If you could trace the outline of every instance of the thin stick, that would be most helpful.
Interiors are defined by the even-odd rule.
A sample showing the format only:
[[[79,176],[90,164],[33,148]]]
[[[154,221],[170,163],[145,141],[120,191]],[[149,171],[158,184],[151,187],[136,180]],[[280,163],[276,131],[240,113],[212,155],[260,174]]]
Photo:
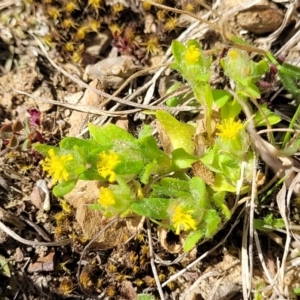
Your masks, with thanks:
[[[57,65],[49,56],[45,48],[39,39],[33,34],[31,34],[37,42],[42,51],[48,60],[49,60],[50,64],[67,77],[80,86],[90,90],[91,91],[102,97],[108,98],[112,100],[128,106],[131,106],[143,109],[151,110],[155,109],[170,110],[176,110],[175,108],[171,109],[167,107],[161,107],[157,108],[153,106],[149,105],[145,105],[133,102],[116,97],[115,97],[100,90],[93,88],[81,80],[74,76],[70,74],[66,71]],[[182,107],[178,109],[182,110]],[[187,110],[191,110],[190,108]]]
[[[282,298],[282,296],[281,296],[278,288],[276,284],[275,285],[276,278],[273,279],[270,274],[268,269],[265,263],[261,248],[259,239],[258,234],[256,229],[254,229],[254,234],[255,244],[258,252],[258,256],[260,260],[262,266],[270,284],[276,292],[278,296],[280,296],[281,298],[279,299],[284,299],[286,298]]]
[[[253,242],[254,222],[254,218],[255,202],[257,195],[257,190],[256,173],[257,175],[256,167],[258,163],[256,154],[254,151],[253,168],[252,182],[251,193],[250,209],[249,214],[249,275],[249,284],[248,297],[250,296],[252,280],[253,268]]]
[[[132,80],[136,78],[145,74],[149,73],[149,71],[157,69],[162,67],[167,66],[170,64],[168,63],[164,64],[163,64],[156,66],[151,67],[144,70],[141,70],[135,73],[125,80],[125,82],[110,96],[107,100],[102,103],[101,102],[101,106],[104,106],[120,93]]]
[[[162,286],[158,277],[158,275],[156,267],[154,261],[154,253],[152,244],[151,227],[149,219],[147,217],[146,223],[147,221],[147,232],[149,245],[150,263],[151,267],[156,283],[157,289],[159,293],[160,297],[161,300],[165,300],[164,294],[163,293]]]
[[[30,246],[43,246],[47,247],[56,246],[64,246],[71,243],[71,239],[67,239],[59,241],[49,242],[42,242],[27,240],[21,237],[8,227],[2,222],[0,220],[0,229],[1,229],[10,236],[17,241],[23,244]]]

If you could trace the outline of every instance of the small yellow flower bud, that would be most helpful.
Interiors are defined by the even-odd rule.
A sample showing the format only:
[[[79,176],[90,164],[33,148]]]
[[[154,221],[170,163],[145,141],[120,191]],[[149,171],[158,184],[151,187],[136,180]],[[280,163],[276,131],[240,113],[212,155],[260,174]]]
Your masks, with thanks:
[[[49,157],[44,158],[46,159],[45,160],[41,162],[42,167],[44,171],[48,172],[48,177],[52,176],[52,184],[54,184],[59,181],[67,181],[69,178],[69,174],[66,169],[66,163],[71,160],[73,160],[73,156],[70,154],[64,155],[60,155],[60,156],[56,155],[53,149],[48,150]]]
[[[199,59],[201,55],[201,53],[199,49],[194,45],[191,45],[187,50],[185,54],[185,59],[188,64],[192,64],[196,63]]]
[[[108,152],[110,153],[102,152],[99,155],[99,160],[97,163],[98,172],[102,177],[107,178],[109,182],[114,182],[116,179],[116,175],[114,171],[115,166],[120,162],[120,160],[118,154],[112,151]]]
[[[220,132],[216,134],[219,136],[224,140],[235,140],[237,137],[242,128],[244,127],[240,120],[236,122],[233,118],[231,118],[223,120],[222,124],[218,124],[217,127],[218,130],[220,130]]]
[[[100,204],[104,207],[109,207],[114,206],[116,201],[115,196],[111,190],[107,188],[101,187],[100,190],[100,195],[98,200],[99,204]]]

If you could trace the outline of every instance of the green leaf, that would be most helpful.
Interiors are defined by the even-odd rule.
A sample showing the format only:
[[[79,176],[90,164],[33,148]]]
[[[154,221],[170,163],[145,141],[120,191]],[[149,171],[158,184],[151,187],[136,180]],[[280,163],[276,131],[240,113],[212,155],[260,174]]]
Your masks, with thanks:
[[[114,171],[118,174],[122,175],[137,174],[141,172],[144,167],[144,164],[142,160],[129,160],[131,159],[125,160],[127,159],[122,158],[121,162],[114,168]]]
[[[218,191],[220,192],[213,192],[212,199],[212,200],[215,205],[220,211],[220,212],[226,220],[229,220],[231,217],[231,212],[229,208],[227,206],[225,200],[226,192],[222,191]]]
[[[223,153],[219,155],[219,165],[223,175],[230,180],[235,183],[240,179],[240,169],[241,169],[240,165],[240,161],[239,161],[234,157],[232,155],[225,153]]]
[[[57,185],[53,188],[53,194],[57,197],[61,197],[65,195],[71,191],[75,186],[77,182],[77,180],[70,180],[72,181],[68,181],[62,182]]]
[[[60,145],[60,149],[71,150],[77,149],[79,148],[90,149],[97,146],[97,144],[92,140],[85,140],[74,137],[69,137],[62,139],[62,140],[59,145]]]
[[[147,137],[152,136],[152,129],[150,125],[144,124],[143,124],[142,128],[140,130],[138,135],[138,139],[141,139]]]
[[[208,237],[212,237],[217,231],[219,227],[221,220],[221,219],[216,210],[210,209],[211,210],[206,210],[204,215],[203,218],[204,219],[206,224],[205,227],[206,231],[205,232],[205,236]]]
[[[92,204],[90,204],[88,205],[89,209],[94,210],[102,210],[102,208],[100,204],[96,203]]]
[[[33,145],[34,149],[35,149],[44,156],[48,156],[49,155],[48,153],[50,149],[53,149],[56,154],[59,150],[57,147],[47,145],[45,144],[37,143]]]
[[[172,198],[183,198],[190,197],[190,188],[189,183],[188,181],[184,181],[176,178],[172,178],[164,177],[166,178],[162,178],[160,182],[152,185],[153,193],[152,191],[151,195],[154,194],[156,198],[158,196],[160,197],[164,196]]]
[[[22,151],[26,151],[30,148],[32,143],[31,140],[31,139],[26,138],[22,144],[21,149]]]
[[[166,105],[170,107],[174,107],[178,105],[180,102],[180,97],[178,96],[174,96],[176,97],[172,97],[168,99],[167,98]],[[170,87],[169,87],[166,93],[166,96],[171,93],[175,91],[182,86],[182,83],[177,81]]]
[[[223,107],[232,97],[230,93],[226,91],[222,90],[212,89],[214,90],[211,90],[214,101],[219,108]]]
[[[252,46],[250,43],[237,36],[233,35],[231,35],[230,40],[237,44],[244,45]]]
[[[155,297],[149,294],[138,294],[137,296],[137,300],[155,300]]]
[[[299,288],[295,288],[293,289],[293,293],[298,296],[300,296],[300,286]]]
[[[139,148],[145,160],[150,160],[148,161],[157,160],[161,162],[162,164],[163,160],[165,163],[169,162],[170,164],[170,160],[167,154],[163,151],[159,149],[156,141],[154,137],[152,136],[148,136],[137,140],[135,143]]]
[[[199,177],[194,177],[189,181],[190,189],[191,193],[193,197],[199,204],[199,206],[204,208],[210,206],[209,203],[210,203],[206,194],[206,185],[204,181]]]
[[[223,174],[218,173],[215,175],[215,179],[214,184],[212,188],[216,191],[226,191],[235,193],[236,191],[236,187],[228,183],[227,179],[222,175]]]
[[[198,159],[194,156],[187,153],[184,149],[180,148],[175,150],[172,152],[172,157],[174,165],[180,169],[191,168],[193,163],[197,161]]]
[[[108,125],[101,127],[96,126],[92,124],[88,125],[91,137],[100,145],[104,147],[111,148],[113,147],[117,140],[118,141],[127,142],[131,142],[131,143],[135,142],[135,138],[129,133],[126,131],[115,125],[110,123]]]
[[[257,99],[261,97],[260,91],[258,87],[253,83],[250,84],[246,86],[245,87],[245,91],[249,96],[249,97],[253,99]]]
[[[96,168],[91,167],[87,169],[78,176],[78,179],[83,180],[93,180],[106,181],[106,179],[101,176],[100,175],[97,170]]]
[[[287,156],[291,156],[293,155],[299,150],[300,146],[300,141],[299,137],[295,140],[294,138],[290,143],[284,150],[280,150],[283,155]]]
[[[155,172],[157,168],[157,163],[158,162],[154,161],[147,164],[146,165],[140,175],[140,181],[144,184],[148,184],[150,176],[155,173]]]
[[[280,116],[279,116],[268,109],[266,104],[262,104],[264,105],[261,105],[261,108],[264,114],[264,115],[259,111],[256,113],[254,118],[253,119],[254,122],[257,127],[262,126],[267,126],[267,122],[265,118],[266,115],[268,121],[270,125],[273,125],[279,123],[281,120]]]
[[[168,216],[167,211],[170,201],[169,199],[161,198],[145,198],[140,201],[134,203],[129,207],[133,210],[132,211],[139,215],[161,220],[166,219]]]
[[[288,92],[291,93],[295,100],[296,99],[299,103],[300,92],[296,84],[295,83],[295,77],[286,73],[284,72],[286,71],[278,71],[279,76],[283,85]]]
[[[100,146],[93,140],[83,140],[78,138],[72,137],[67,137],[69,138],[64,138],[60,143],[60,149],[70,150],[74,150],[80,154],[83,157],[90,163],[90,159],[92,156],[94,160],[94,153],[98,154],[99,152],[104,151],[109,149],[110,148],[106,146]]]
[[[176,40],[173,40],[171,46],[172,53],[174,57],[175,62],[179,64],[181,64],[182,60],[182,54],[186,51],[186,47],[180,42]]]
[[[182,123],[177,120],[170,114],[164,111],[157,111],[156,116],[169,138],[173,148],[173,150],[180,148],[182,148],[188,153],[192,155],[194,154],[195,144],[192,139],[195,134],[196,130],[193,126],[188,124]]]
[[[187,252],[193,249],[199,241],[204,235],[203,231],[201,230],[195,230],[197,231],[190,232],[188,236],[187,236],[183,246],[184,252]]]
[[[258,62],[255,66],[255,73],[258,78],[259,79],[270,70],[269,64],[264,60],[262,60]]]
[[[208,149],[206,153],[200,160],[203,163],[212,171],[216,173],[222,172],[218,163],[218,154],[220,149],[216,145],[212,148]]]
[[[285,227],[285,224],[283,219],[281,218],[274,218],[273,214],[269,214],[263,219],[255,219],[254,222],[254,227],[258,229],[265,232],[268,232],[275,229],[281,229]]]
[[[11,274],[9,266],[5,257],[0,254],[0,274],[10,278],[11,276]]]
[[[295,79],[300,79],[300,68],[294,65],[284,62],[279,69],[280,73],[283,75],[287,75]]]
[[[232,100],[227,102],[221,109],[221,119],[223,120],[232,118],[235,119],[237,115],[238,116],[242,109],[240,104],[234,99]]]

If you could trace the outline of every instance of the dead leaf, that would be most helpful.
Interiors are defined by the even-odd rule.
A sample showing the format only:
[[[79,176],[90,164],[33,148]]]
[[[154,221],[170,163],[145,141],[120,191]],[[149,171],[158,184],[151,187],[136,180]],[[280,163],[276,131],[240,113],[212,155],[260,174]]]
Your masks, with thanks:
[[[172,243],[168,241],[167,235],[169,231],[165,228],[161,227],[158,227],[157,231],[158,239],[161,245],[164,249],[170,253],[179,254],[180,254],[184,253],[183,249],[183,245],[185,241],[185,239],[187,235],[186,233],[182,233],[179,235],[179,239],[177,243],[175,243],[175,241]],[[185,254],[185,256],[181,259],[181,263],[183,266],[187,265],[193,261],[196,257],[197,251],[196,246],[194,249]]]
[[[165,131],[160,123],[161,122],[156,122],[157,132],[158,130],[159,139],[161,143],[162,147],[166,153],[171,154],[172,150],[173,152],[173,147],[169,138]]]
[[[193,172],[195,176],[201,177],[204,181],[206,183],[209,185],[213,185],[214,183],[214,175],[212,171],[199,160],[192,165]]]
[[[38,258],[35,263],[30,263],[27,270],[30,273],[44,271],[48,272],[53,271],[54,271],[54,260],[55,252],[50,252],[47,256],[41,257]]]

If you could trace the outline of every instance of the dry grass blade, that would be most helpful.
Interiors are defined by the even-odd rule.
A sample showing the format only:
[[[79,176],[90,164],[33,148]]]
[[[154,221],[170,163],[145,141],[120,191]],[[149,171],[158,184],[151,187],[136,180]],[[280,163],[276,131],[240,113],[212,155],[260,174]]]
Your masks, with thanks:
[[[133,102],[129,100],[125,100],[111,95],[97,89],[91,87],[87,84],[81,80],[70,74],[66,71],[57,65],[49,56],[45,48],[41,42],[36,36],[32,34],[32,35],[38,44],[40,48],[46,57],[53,67],[54,67],[60,72],[77,84],[80,86],[90,90],[98,95],[112,100],[125,105],[128,106],[132,106],[137,108],[151,110],[155,110],[160,109],[170,111],[175,111],[179,109],[177,108],[161,107],[157,107],[150,105],[145,105]],[[188,107],[189,108],[180,107],[179,110],[192,110],[192,108]]]
[[[287,257],[290,247],[291,240],[291,236],[289,230],[289,226],[288,219],[286,214],[287,208],[286,201],[286,197],[287,189],[285,184],[283,184],[282,188],[281,188],[276,197],[276,199],[280,214],[284,221],[287,232],[286,237],[285,248],[284,253],[282,259],[280,270],[280,277],[279,279],[281,284],[283,284],[284,275],[285,271],[285,265]],[[283,292],[283,288],[281,285],[281,292]]]
[[[163,64],[161,65],[148,68],[144,69],[146,70],[141,70],[137,72],[132,75],[127,79],[126,80],[112,95],[112,96],[107,99],[102,105],[102,106],[106,106],[104,105],[109,102],[115,97],[133,80],[138,77],[149,73],[149,71],[164,67],[170,65],[168,64]]]
[[[62,241],[46,242],[41,242],[28,240],[21,237],[8,227],[2,222],[0,220],[0,229],[1,229],[7,234],[17,241],[23,244],[30,246],[43,246],[47,247],[58,246],[63,246],[71,243],[71,239],[61,240]]]
[[[241,259],[242,271],[242,281],[243,299],[246,300],[248,299],[251,285],[251,277],[249,277],[249,272],[250,274],[249,267],[248,246],[248,239],[249,225],[250,221],[249,218],[249,214],[246,212],[244,216],[243,232],[242,239]],[[247,204],[246,207],[248,206]]]
[[[221,274],[220,272],[216,271],[212,271],[207,273],[206,273],[199,277],[185,292],[181,295],[179,300],[183,300],[191,294],[193,290],[197,288],[203,280],[204,280],[210,277],[220,276]]]
[[[147,232],[149,245],[150,263],[153,275],[154,276],[158,292],[159,292],[160,298],[162,300],[164,300],[165,299],[161,284],[159,279],[158,276],[157,270],[154,261],[154,255],[152,239],[151,230],[151,225],[149,220],[148,217],[146,221],[147,223]]]
[[[284,299],[286,298],[282,297],[276,284],[276,278],[272,278],[264,260],[263,253],[261,248],[259,238],[256,229],[254,231],[254,236],[256,247],[258,252],[258,256],[259,258],[265,273],[269,282],[269,284],[274,291],[276,292],[276,296],[279,296],[278,300],[279,299]],[[268,290],[271,288],[269,287],[268,287],[264,290]],[[269,300],[271,298],[270,296]]]
[[[250,205],[246,205],[247,210],[249,206],[249,212],[250,213],[246,212],[244,222],[243,234],[242,257],[242,267],[243,289],[243,296],[245,300],[249,298],[251,291],[252,282],[253,266],[253,244],[254,218],[255,200],[257,196],[256,175],[257,158],[254,154],[253,165],[252,185],[251,192]],[[249,240],[249,245],[247,244]]]
[[[300,41],[300,30],[299,32],[300,21],[298,21],[297,25],[294,27],[298,30],[296,32],[291,39],[284,44],[275,54],[276,56],[281,55],[287,55],[285,54],[289,52],[288,51]]]
[[[62,103],[56,100],[52,100],[37,96],[15,89],[13,91],[19,94],[25,95],[36,100],[41,101],[45,103],[48,103],[68,108],[82,112],[95,114],[96,115],[102,115],[115,117],[116,116],[131,114],[140,111],[140,109],[136,109],[120,111],[121,112],[115,111],[108,111],[98,108],[90,106],[77,104],[72,104]]]
[[[0,10],[1,10],[8,7],[13,5],[17,3],[16,2],[15,0],[6,0],[5,2],[5,0],[1,3],[0,4]]]

